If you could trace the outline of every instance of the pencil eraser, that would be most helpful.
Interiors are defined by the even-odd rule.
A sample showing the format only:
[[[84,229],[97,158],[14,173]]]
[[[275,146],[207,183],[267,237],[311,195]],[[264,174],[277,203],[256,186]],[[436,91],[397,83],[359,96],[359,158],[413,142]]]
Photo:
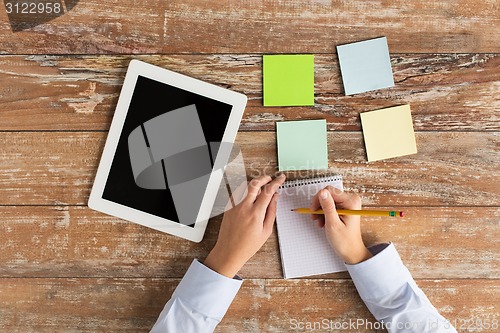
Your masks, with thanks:
[[[400,211],[400,217],[404,217],[404,211]]]

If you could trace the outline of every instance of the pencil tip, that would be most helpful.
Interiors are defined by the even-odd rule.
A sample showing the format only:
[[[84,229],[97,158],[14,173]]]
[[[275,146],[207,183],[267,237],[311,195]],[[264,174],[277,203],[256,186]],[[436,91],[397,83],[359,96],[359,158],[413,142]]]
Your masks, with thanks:
[[[401,218],[404,217],[404,211],[400,211],[400,216]]]

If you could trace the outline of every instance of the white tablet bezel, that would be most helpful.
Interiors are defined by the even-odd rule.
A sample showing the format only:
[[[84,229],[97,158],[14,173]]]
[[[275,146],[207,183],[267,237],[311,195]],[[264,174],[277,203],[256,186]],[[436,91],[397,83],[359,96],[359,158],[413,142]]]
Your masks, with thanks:
[[[165,69],[137,60],[132,60],[129,65],[113,118],[89,199],[88,204],[89,208],[136,223],[198,243],[202,240],[223,175],[223,171],[229,157],[229,149],[220,149],[215,160],[214,164],[195,225],[192,227],[135,209],[118,203],[103,199],[103,193],[132,98],[138,77],[141,76],[231,105],[232,109],[228,121],[223,137],[222,142],[227,143],[234,143],[239,126],[248,98],[242,94]]]

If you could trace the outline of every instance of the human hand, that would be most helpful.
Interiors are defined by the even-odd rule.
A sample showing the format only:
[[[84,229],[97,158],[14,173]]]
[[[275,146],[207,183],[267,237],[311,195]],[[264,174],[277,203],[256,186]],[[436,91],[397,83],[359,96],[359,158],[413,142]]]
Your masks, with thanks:
[[[226,211],[224,215],[216,244],[204,262],[206,266],[223,275],[233,278],[241,268],[261,247],[266,241],[272,233],[275,219],[278,196],[276,192],[283,183],[286,177],[283,174],[273,180],[270,176],[263,176],[253,179],[248,186],[248,192],[246,196],[240,203],[230,210]]]
[[[355,194],[348,194],[332,186],[328,186],[316,194],[311,203],[310,209],[315,210],[322,208],[325,215],[311,215],[311,219],[318,221],[319,227],[324,227],[329,243],[347,264],[355,264],[369,259],[372,255],[365,246],[362,240],[360,226],[360,216],[339,216],[336,210],[336,206],[342,209],[346,209],[357,210],[361,209],[361,200],[359,196]]]

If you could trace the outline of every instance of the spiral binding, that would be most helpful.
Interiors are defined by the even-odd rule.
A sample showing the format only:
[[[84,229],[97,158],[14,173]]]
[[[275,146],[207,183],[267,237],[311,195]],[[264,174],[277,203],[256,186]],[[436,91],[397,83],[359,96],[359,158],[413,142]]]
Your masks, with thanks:
[[[340,175],[335,175],[331,176],[327,176],[314,178],[301,179],[293,180],[285,182],[282,186],[278,187],[281,189],[286,188],[296,187],[299,186],[317,184],[326,182],[330,182],[342,180],[342,176]]]

